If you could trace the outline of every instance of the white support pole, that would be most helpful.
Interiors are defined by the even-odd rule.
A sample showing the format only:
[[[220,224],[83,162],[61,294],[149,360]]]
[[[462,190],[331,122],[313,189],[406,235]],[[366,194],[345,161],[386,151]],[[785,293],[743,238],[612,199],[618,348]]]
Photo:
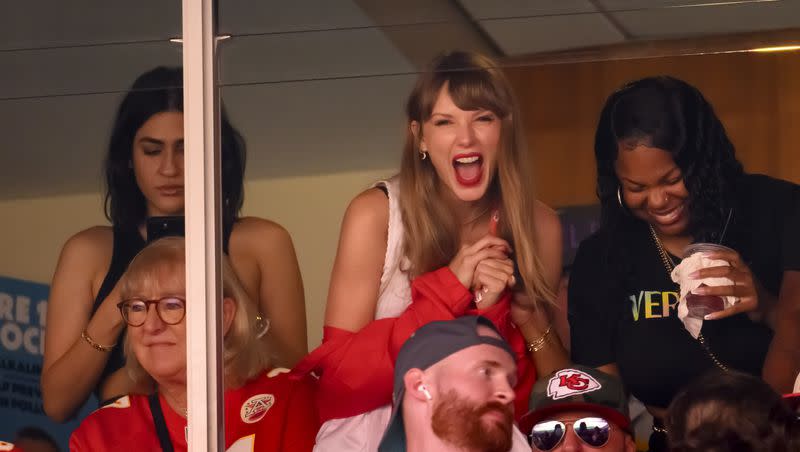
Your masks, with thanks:
[[[203,451],[222,452],[224,448],[224,408],[222,382],[221,288],[218,283],[220,271],[220,194],[218,122],[218,103],[216,89],[215,43],[214,39],[213,0],[182,0],[183,33],[185,176],[186,256],[187,334],[188,443],[190,452]]]

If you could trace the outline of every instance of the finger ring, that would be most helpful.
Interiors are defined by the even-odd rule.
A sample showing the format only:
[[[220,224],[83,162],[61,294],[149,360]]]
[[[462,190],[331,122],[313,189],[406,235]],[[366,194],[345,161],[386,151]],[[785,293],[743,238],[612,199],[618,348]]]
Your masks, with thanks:
[[[483,297],[483,295],[481,291],[477,291],[475,295],[475,303],[478,304],[482,301]]]
[[[485,286],[484,286],[482,290],[483,290],[484,293],[488,293],[489,292],[489,288]]]

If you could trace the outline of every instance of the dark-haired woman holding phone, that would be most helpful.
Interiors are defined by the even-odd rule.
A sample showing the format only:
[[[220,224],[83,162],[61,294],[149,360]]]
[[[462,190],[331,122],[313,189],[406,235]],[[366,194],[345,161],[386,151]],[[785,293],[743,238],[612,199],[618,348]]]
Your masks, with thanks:
[[[151,388],[135,387],[122,368],[124,361],[120,340],[124,327],[116,307],[119,300],[118,281],[130,261],[147,243],[147,218],[184,215],[184,159],[182,69],[159,67],[141,75],[126,95],[118,109],[105,162],[106,193],[104,210],[112,226],[95,226],[75,234],[64,245],[52,282],[47,317],[47,331],[41,384],[45,412],[56,421],[68,420],[94,391],[101,402],[133,391],[147,392]],[[224,251],[230,256],[233,268],[250,296],[257,301],[262,315],[271,320],[268,337],[278,355],[276,364],[289,367],[307,353],[305,310],[302,281],[292,241],[287,231],[276,223],[259,218],[239,216],[243,201],[243,180],[245,160],[245,141],[232,125],[223,110],[221,125],[222,222]]]

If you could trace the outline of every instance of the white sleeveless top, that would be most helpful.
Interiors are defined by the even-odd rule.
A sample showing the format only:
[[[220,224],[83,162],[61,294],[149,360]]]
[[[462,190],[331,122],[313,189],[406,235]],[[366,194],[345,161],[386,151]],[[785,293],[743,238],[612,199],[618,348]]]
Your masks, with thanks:
[[[401,269],[408,268],[409,264],[408,260],[403,254],[404,228],[399,200],[399,178],[396,176],[388,180],[375,183],[372,187],[382,187],[387,190],[389,201],[389,214],[387,246],[376,310],[376,319],[398,317],[411,303],[411,290],[408,275]]]
[[[408,267],[408,260],[403,254],[403,244],[404,230],[399,202],[399,177],[395,176],[387,180],[375,182],[372,187],[385,187],[389,200],[389,213],[387,247],[376,309],[375,319],[398,317],[412,303],[410,283],[407,273],[402,270]],[[329,420],[323,424],[316,437],[315,452],[376,452],[391,417],[391,404],[365,413],[347,418]],[[527,452],[531,450],[524,435],[515,426],[512,452]]]

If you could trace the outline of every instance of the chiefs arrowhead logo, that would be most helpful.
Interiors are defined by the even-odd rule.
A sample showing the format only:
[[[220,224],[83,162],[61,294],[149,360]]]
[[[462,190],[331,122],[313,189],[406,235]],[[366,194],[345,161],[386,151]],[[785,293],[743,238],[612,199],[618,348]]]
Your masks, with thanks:
[[[563,369],[555,374],[549,381],[547,389],[547,396],[555,400],[595,391],[602,387],[598,381],[590,375],[579,370],[571,369]]]
[[[245,401],[241,408],[240,413],[242,421],[246,423],[255,423],[261,420],[274,403],[275,399],[273,395],[269,394],[258,394]]]

